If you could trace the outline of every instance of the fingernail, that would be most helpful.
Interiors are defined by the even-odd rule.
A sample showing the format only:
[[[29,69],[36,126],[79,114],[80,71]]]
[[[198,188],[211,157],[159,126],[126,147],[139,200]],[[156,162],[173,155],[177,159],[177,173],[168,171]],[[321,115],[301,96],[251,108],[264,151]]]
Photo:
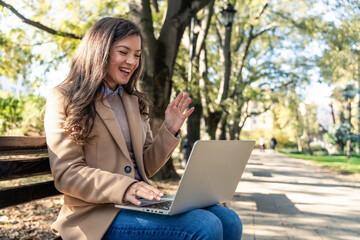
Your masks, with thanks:
[[[142,203],[139,201],[138,200],[137,205],[140,205]]]
[[[155,196],[152,196],[148,197],[152,200],[154,197]]]
[[[165,196],[164,195],[161,191],[159,195],[161,196]]]
[[[160,200],[161,200],[161,197],[158,197],[155,199]]]

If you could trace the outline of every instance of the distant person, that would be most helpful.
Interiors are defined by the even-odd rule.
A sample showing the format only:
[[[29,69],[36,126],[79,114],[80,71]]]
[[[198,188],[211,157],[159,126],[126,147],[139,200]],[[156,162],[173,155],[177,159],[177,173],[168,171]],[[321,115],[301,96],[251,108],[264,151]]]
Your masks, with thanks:
[[[265,141],[266,141],[264,136],[262,136],[259,140],[260,147],[260,151],[265,151]]]
[[[275,150],[276,144],[277,146],[277,141],[275,137],[274,136],[271,138],[270,145],[271,149],[274,150]]]

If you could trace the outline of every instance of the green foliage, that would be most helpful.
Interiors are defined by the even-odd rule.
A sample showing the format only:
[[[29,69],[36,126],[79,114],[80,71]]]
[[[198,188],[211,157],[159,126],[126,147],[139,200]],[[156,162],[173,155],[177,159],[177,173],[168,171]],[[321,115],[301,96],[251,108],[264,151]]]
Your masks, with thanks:
[[[311,142],[310,145],[311,150],[313,155],[317,156],[321,156],[328,155],[328,153],[327,149],[326,149],[322,146],[323,145],[317,142]]]
[[[350,158],[347,158],[347,156],[317,156],[304,154],[284,153],[286,155],[293,158],[303,159],[307,160],[311,160],[321,164],[322,166],[330,168],[339,171],[343,172],[356,173],[360,173],[360,157],[358,156],[354,156]]]
[[[351,3],[343,0],[342,3],[337,6],[336,14],[339,15],[339,21],[335,22],[331,22],[324,26],[322,33],[322,37],[328,46],[323,55],[319,59],[318,63],[322,74],[321,76],[323,80],[334,83],[338,83],[341,82],[347,84],[356,78],[359,67],[360,51],[359,47],[360,31],[360,11],[359,7],[350,7]]]
[[[202,44],[206,50],[206,77],[199,74],[200,63],[194,60],[191,88],[191,95],[198,96],[201,91],[207,100],[204,108],[213,113],[217,111],[227,114],[228,124],[240,125],[250,116],[257,116],[272,107],[274,122],[273,128],[280,145],[294,145],[299,138],[306,136],[305,129],[306,118],[310,123],[310,136],[318,135],[315,106],[308,106],[305,116],[299,110],[300,104],[303,100],[296,90],[307,84],[311,78],[309,72],[317,63],[321,70],[321,79],[330,82],[343,81],[347,84],[356,79],[356,74],[359,68],[359,48],[360,30],[358,5],[348,1],[338,1],[338,21],[329,22],[323,20],[324,13],[312,11],[318,0],[284,1],[243,0],[233,2],[237,11],[232,30],[231,48],[232,64],[228,99],[220,102],[224,73],[224,60],[222,55],[225,29],[221,21],[221,10],[224,6],[223,2],[215,1],[213,15],[207,37]],[[56,70],[61,62],[69,62],[80,40],[51,34],[21,22],[7,7],[0,10],[0,20],[2,24],[0,31],[0,75],[15,81],[20,77],[35,85],[40,85],[42,81],[48,81],[45,73]],[[128,17],[128,1],[98,0],[74,1],[68,0],[60,1],[44,0],[34,1],[14,0],[8,2],[28,18],[45,25],[61,33],[71,33],[82,37],[93,23],[105,16],[117,16]],[[18,121],[28,129],[37,128],[41,133],[40,125],[29,116],[41,113],[29,111],[30,108],[38,109],[43,103],[39,100],[6,99],[2,99],[4,112],[2,118],[7,120],[3,129],[19,129]],[[189,45],[183,41],[178,51],[172,82],[174,92],[187,89],[188,53]],[[155,37],[159,37],[168,5],[167,1],[157,1],[159,11],[152,5],[152,17]],[[316,59],[304,53],[305,48],[314,40],[320,40],[328,45],[322,56]],[[199,11],[195,23],[195,35],[199,34],[200,22],[206,13]],[[43,68],[43,72],[34,71],[34,66]],[[352,97],[354,92],[349,90],[346,98]],[[199,87],[201,79],[208,85]],[[37,107],[26,107],[32,104]]]
[[[31,95],[16,97],[8,93],[0,93],[0,113],[1,131],[1,135],[5,135],[9,133],[12,135],[41,135],[44,133],[43,120],[43,108],[45,105],[45,100],[43,97]]]
[[[345,86],[345,88],[340,87],[336,87],[333,91],[332,97],[337,100],[342,102],[346,102],[346,101],[354,99],[357,93],[357,90],[354,84],[350,83]]]
[[[44,127],[43,123],[44,115],[44,108],[46,101],[44,97],[32,95],[26,95],[28,96],[24,96],[24,109],[22,113],[22,117],[21,128],[24,135],[32,135],[30,134],[43,135],[44,133]]]
[[[127,12],[127,3],[109,0],[81,1],[72,1],[68,0],[60,1],[45,0],[37,1],[29,1],[15,0],[5,2],[12,5],[21,14],[33,21],[40,23],[54,30],[58,34],[51,34],[41,29],[29,25],[21,21],[8,9],[2,7],[0,13],[0,19],[2,26],[0,30],[0,75],[15,81],[21,76],[27,81],[31,83],[38,81],[47,81],[45,73],[52,71],[56,71],[59,65],[70,60],[80,40],[69,37],[60,36],[63,33],[70,33],[82,37],[91,26],[99,19],[106,16],[126,16]],[[40,66],[44,71],[32,72],[32,70]]]
[[[324,135],[324,141],[329,144],[337,145],[341,145],[343,146],[345,145],[348,138],[350,138],[351,142],[356,142],[358,139],[358,135],[351,133],[351,132],[353,128],[347,124],[337,123],[335,124],[329,128],[329,131],[325,134]]]
[[[23,107],[23,103],[21,100],[14,97],[9,94],[3,94],[0,98],[0,110],[1,130],[1,134],[4,134],[8,130],[17,128],[21,127],[20,122],[21,124],[22,118]]]

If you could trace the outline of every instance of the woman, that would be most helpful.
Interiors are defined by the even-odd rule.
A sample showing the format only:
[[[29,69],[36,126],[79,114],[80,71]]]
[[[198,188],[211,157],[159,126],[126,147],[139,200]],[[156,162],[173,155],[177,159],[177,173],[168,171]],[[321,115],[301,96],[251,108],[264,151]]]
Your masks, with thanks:
[[[167,106],[164,122],[154,140],[150,129],[148,109],[149,101],[145,94],[138,91],[135,87],[143,68],[142,38],[139,29],[128,20],[117,18],[104,18],[91,27],[81,42],[74,56],[69,74],[62,84],[54,89],[48,99],[45,118],[45,127],[51,168],[56,188],[64,194],[64,202],[57,220],[51,227],[64,239],[229,239],[227,235],[240,239],[242,226],[239,218],[233,211],[216,205],[206,209],[198,209],[171,217],[116,209],[113,205],[128,202],[140,205],[138,198],[153,200],[160,200],[163,195],[160,191],[149,184],[148,178],[154,175],[166,162],[180,140],[179,131],[186,118],[193,112],[193,108],[186,110],[191,101],[186,94],[181,93]]]

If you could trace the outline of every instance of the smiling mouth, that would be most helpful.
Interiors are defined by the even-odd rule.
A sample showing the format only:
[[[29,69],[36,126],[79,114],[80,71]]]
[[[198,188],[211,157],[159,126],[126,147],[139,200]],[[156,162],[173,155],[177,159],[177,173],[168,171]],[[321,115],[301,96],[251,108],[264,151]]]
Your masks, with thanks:
[[[131,71],[128,69],[123,68],[119,68],[120,71],[127,74],[130,74]]]

